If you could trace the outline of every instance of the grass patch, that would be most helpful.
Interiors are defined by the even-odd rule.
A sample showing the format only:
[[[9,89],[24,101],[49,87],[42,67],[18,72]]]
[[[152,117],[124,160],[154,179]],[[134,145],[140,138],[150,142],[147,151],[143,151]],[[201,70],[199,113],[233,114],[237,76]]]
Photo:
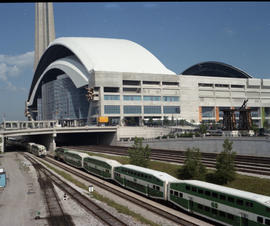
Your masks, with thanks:
[[[99,200],[116,209],[118,212],[131,216],[137,220],[143,223],[148,224],[152,226],[159,226],[159,224],[157,224],[149,220],[148,220],[142,216],[141,215],[129,210],[128,208],[119,204],[108,198],[103,196],[97,192],[95,190],[92,194],[95,199]],[[55,168],[41,160],[41,162],[49,168],[54,171],[58,174],[63,177],[67,180],[71,182],[77,186],[83,189],[88,191],[88,187],[84,184],[80,182],[67,173],[64,172]]]
[[[141,215],[129,210],[127,207],[121,205],[106,197],[105,197],[98,193],[94,191],[93,193],[93,197],[101,201],[106,203],[110,206],[114,208],[120,213],[122,213],[131,216],[135,219],[145,224],[147,224],[153,226],[159,226],[159,224],[157,224],[149,220],[148,220],[142,216]]]
[[[243,175],[241,174],[237,174],[236,179],[228,184],[227,186],[229,187],[247,191],[268,196],[270,196],[270,180],[265,178],[260,178],[252,176]]]
[[[61,176],[67,180],[71,182],[77,186],[85,190],[88,190],[88,187],[84,184],[74,178],[69,174],[55,168],[41,160],[43,164],[47,166],[49,168],[54,171]]]
[[[270,179],[256,177],[254,176],[250,176],[239,174],[237,174],[235,180],[224,186],[238,189],[268,196],[270,196]],[[154,161],[150,161],[149,167],[148,168],[164,172],[169,174],[174,177],[178,178],[178,171],[180,167],[180,165],[165,163],[167,162]],[[121,163],[122,164],[129,164],[129,157],[115,156],[104,154],[93,153],[82,151],[90,155],[98,156],[106,158],[115,160]],[[207,173],[214,172],[214,170],[209,169],[208,168]]]

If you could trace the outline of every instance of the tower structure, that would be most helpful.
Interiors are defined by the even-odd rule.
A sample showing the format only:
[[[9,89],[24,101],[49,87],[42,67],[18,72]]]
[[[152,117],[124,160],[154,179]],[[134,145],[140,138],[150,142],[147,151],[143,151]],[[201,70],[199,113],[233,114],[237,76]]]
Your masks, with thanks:
[[[53,7],[52,2],[38,2],[40,3],[35,3],[35,54],[34,71],[36,68],[40,58],[52,40],[53,41],[55,38],[54,18],[53,11]]]

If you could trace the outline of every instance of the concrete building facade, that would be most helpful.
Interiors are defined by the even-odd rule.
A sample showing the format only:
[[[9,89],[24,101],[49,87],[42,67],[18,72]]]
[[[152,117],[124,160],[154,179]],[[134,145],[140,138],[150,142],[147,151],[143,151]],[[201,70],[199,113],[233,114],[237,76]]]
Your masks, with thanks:
[[[262,127],[265,121],[270,120],[270,79],[257,79],[246,73],[236,68],[226,64],[217,62],[206,62],[194,65],[179,75],[165,67],[156,57],[143,47],[131,41],[120,39],[90,38],[70,38],[58,38],[50,44],[42,56],[36,68],[28,98],[28,105],[34,119],[50,120],[55,119],[68,119],[83,120],[90,124],[96,124],[98,117],[108,117],[110,125],[125,125],[132,120],[137,125],[141,125],[149,120],[184,119],[191,122],[198,123],[205,121],[210,122],[217,122],[222,120],[222,109],[231,108],[238,108],[242,105],[244,100],[248,99],[248,107],[252,109],[252,118],[258,126]]]

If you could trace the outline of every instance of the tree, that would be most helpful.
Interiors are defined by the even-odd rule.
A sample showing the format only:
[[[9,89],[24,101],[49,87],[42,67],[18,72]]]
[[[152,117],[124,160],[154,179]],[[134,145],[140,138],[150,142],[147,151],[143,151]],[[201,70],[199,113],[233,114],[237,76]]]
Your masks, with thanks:
[[[147,144],[144,148],[142,145],[142,138],[139,138],[135,137],[133,146],[131,147],[133,148],[128,149],[129,161],[130,164],[145,167],[147,167],[149,164],[151,152],[151,150]]]
[[[236,153],[232,151],[232,146],[233,142],[231,140],[231,142],[227,139],[225,139],[223,145],[223,151],[217,156],[216,165],[216,170],[214,176],[216,183],[221,184],[226,184],[229,182],[234,180],[236,175],[234,164],[235,156]]]
[[[169,125],[169,121],[167,116],[164,116],[163,123],[163,125]]]
[[[205,134],[207,131],[207,127],[203,122],[201,125],[200,123],[199,130],[201,134]]]
[[[193,179],[204,180],[206,173],[206,168],[201,162],[201,154],[199,150],[199,148],[195,148],[193,147],[192,149],[188,148],[185,154],[186,154],[186,158],[184,162],[184,164],[179,170],[179,177],[182,179]]]

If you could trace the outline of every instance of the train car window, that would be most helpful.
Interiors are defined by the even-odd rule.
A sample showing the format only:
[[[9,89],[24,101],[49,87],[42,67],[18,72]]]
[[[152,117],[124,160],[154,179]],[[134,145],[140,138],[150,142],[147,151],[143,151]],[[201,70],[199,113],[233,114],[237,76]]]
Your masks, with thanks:
[[[231,214],[227,213],[227,218],[231,220],[234,220],[234,216]]]
[[[265,223],[266,225],[270,225],[270,219],[265,219]]]
[[[263,218],[259,216],[257,218],[257,222],[259,223],[263,223]]]
[[[239,199],[237,199],[236,203],[239,205],[243,205],[243,200]]]
[[[192,191],[195,192],[197,192],[197,188],[196,187],[192,187]]]
[[[218,194],[216,192],[212,192],[212,197],[217,198],[218,198]]]
[[[173,190],[170,190],[170,194],[173,195]]]
[[[178,196],[178,192],[176,191],[174,191],[174,195],[177,196]]]
[[[224,217],[226,217],[226,213],[222,211],[219,211],[219,216]]]
[[[183,194],[181,192],[180,195],[181,199],[183,196]]]
[[[157,190],[160,191],[160,187],[158,186],[156,186]]]
[[[217,215],[218,211],[217,210],[212,208],[211,210],[212,214],[213,214]]]
[[[203,209],[203,205],[199,204],[197,204],[198,208],[199,209]]]
[[[210,196],[211,192],[210,194],[210,191],[205,191],[205,195]]]
[[[232,197],[228,197],[228,201],[230,202],[234,202],[234,198]]]
[[[226,196],[221,194],[220,194],[219,198],[222,200],[226,200]]]
[[[205,211],[209,212],[210,211],[210,207],[206,206],[204,207]]]
[[[186,186],[186,190],[190,190],[190,186]]]
[[[203,190],[202,189],[198,189],[198,193],[201,194],[203,194]]]
[[[266,212],[270,212],[270,208],[266,207]]]

